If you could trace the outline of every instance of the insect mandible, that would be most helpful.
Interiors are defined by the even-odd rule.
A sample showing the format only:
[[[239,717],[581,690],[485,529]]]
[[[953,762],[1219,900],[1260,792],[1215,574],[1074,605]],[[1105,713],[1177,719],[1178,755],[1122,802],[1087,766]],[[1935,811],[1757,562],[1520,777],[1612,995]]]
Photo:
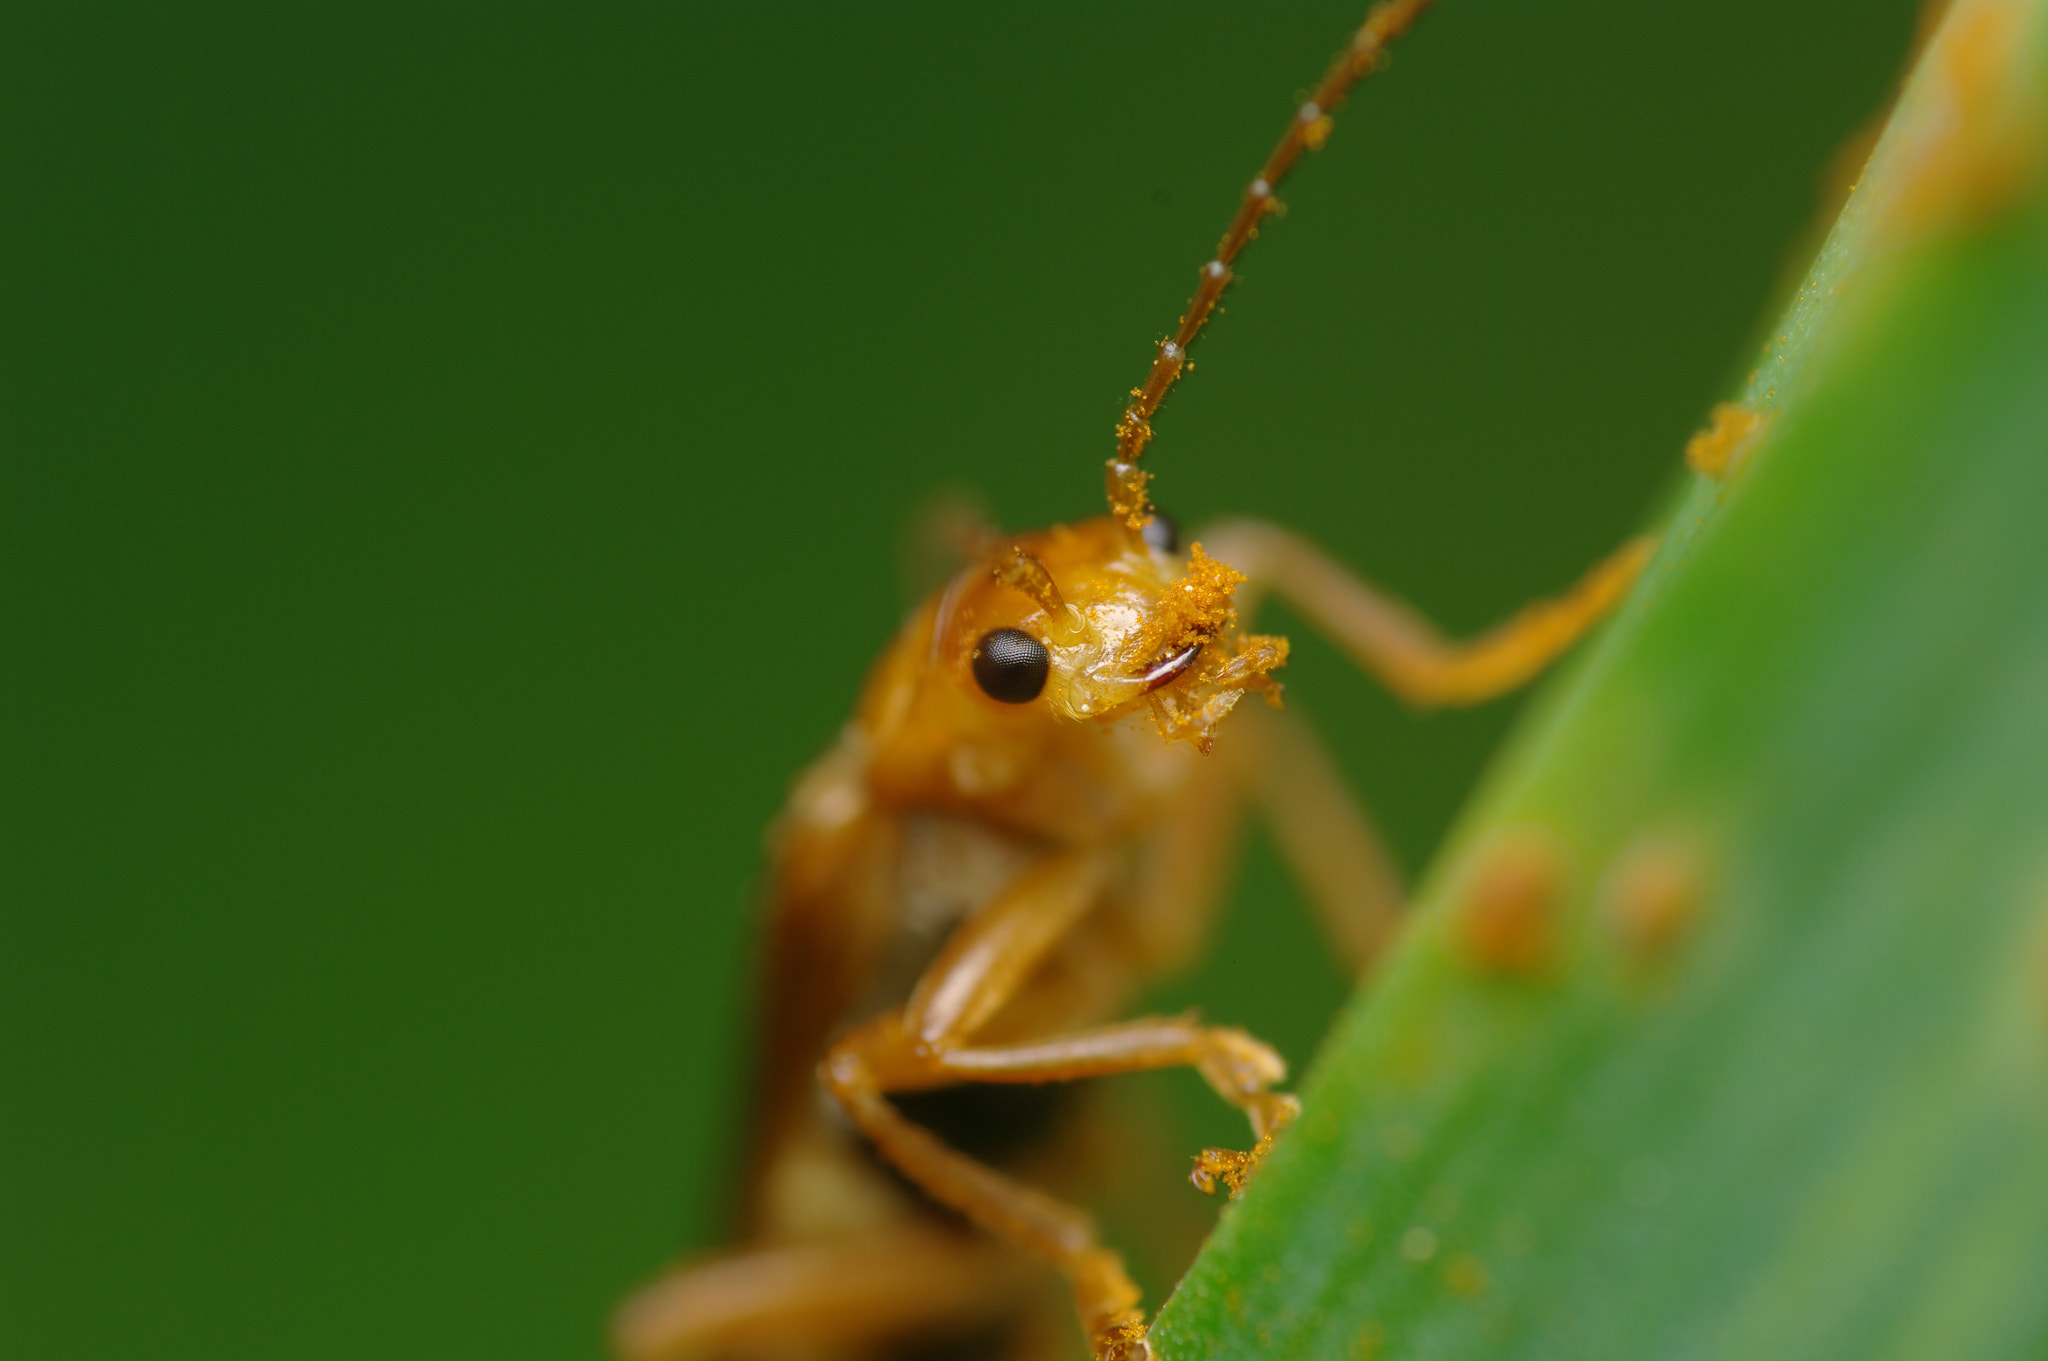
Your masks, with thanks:
[[[887,1356],[921,1338],[1000,1335],[1004,1355],[1039,1355],[1045,1331],[1001,1323],[1033,1311],[1032,1257],[1062,1274],[1097,1358],[1151,1356],[1138,1289],[1084,1212],[1051,1197],[1013,1146],[973,1120],[976,1092],[1188,1066],[1249,1121],[1248,1149],[1201,1151],[1191,1179],[1236,1194],[1297,1112],[1279,1055],[1245,1032],[1178,1015],[1125,1019],[1134,993],[1199,950],[1216,902],[1223,827],[1249,808],[1262,812],[1330,932],[1362,964],[1391,933],[1401,897],[1368,828],[1308,736],[1277,709],[1288,642],[1244,627],[1257,596],[1275,594],[1403,699],[1419,706],[1473,704],[1524,684],[1613,606],[1648,556],[1647,542],[1631,540],[1567,591],[1471,641],[1455,642],[1296,535],[1260,522],[1223,523],[1188,545],[1152,504],[1145,455],[1157,413],[1293,164],[1330,135],[1332,111],[1432,0],[1392,0],[1375,8],[1292,119],[1240,203],[1183,316],[1124,410],[1105,474],[1108,514],[1025,534],[969,533],[965,566],[913,612],[884,650],[839,741],[800,777],[771,836],[758,1060],[736,1248],[664,1274],[620,1308],[613,1337],[624,1361],[741,1356]]]

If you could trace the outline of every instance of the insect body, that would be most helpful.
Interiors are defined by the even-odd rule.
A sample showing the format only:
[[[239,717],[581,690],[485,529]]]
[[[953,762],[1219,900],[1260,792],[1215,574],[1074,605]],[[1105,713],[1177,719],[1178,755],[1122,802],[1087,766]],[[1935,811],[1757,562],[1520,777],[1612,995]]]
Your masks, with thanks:
[[[738,1249],[661,1277],[621,1309],[615,1343],[626,1361],[729,1356],[889,1356],[909,1339],[996,1325],[977,1354],[1040,1355],[1031,1256],[1057,1268],[1099,1358],[1150,1355],[1137,1289],[1085,1215],[1046,1194],[1058,1138],[1017,1107],[987,1119],[985,1092],[1055,1093],[1073,1079],[1188,1066],[1249,1120],[1249,1151],[1204,1150],[1192,1180],[1237,1190],[1296,1112],[1280,1057],[1248,1034],[1183,1016],[1126,1019],[1133,993],[1199,948],[1214,902],[1222,831],[1249,805],[1262,809],[1334,936],[1362,963],[1390,931],[1400,896],[1366,825],[1304,733],[1276,711],[1287,642],[1244,627],[1257,594],[1276,593],[1402,696],[1420,705],[1477,702],[1526,681],[1611,606],[1643,561],[1644,544],[1628,544],[1559,600],[1538,604],[1477,641],[1456,644],[1297,537],[1265,524],[1223,525],[1187,549],[1152,507],[1140,462],[1158,410],[1288,168],[1328,135],[1332,107],[1429,1],[1399,0],[1374,10],[1251,184],[1186,314],[1122,417],[1108,474],[1109,514],[1025,535],[979,535],[966,566],[909,618],[883,653],[839,742],[800,778],[771,841],[761,1047]]]

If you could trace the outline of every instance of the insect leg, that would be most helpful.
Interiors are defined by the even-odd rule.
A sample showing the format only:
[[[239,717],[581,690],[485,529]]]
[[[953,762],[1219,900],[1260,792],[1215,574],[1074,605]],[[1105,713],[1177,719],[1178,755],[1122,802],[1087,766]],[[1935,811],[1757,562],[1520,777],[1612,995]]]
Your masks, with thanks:
[[[1293,1117],[1294,1098],[1268,1090],[1287,1075],[1285,1063],[1271,1048],[1238,1029],[1202,1025],[1190,1017],[1148,1017],[1041,1040],[995,1045],[965,1045],[932,1052],[896,1053],[884,1027],[864,1027],[851,1038],[849,1047],[870,1050],[864,1057],[870,1075],[884,1092],[911,1091],[966,1082],[1038,1084],[1177,1067],[1194,1067],[1223,1099],[1247,1114],[1257,1138],[1268,1137]]]
[[[1001,1309],[1015,1293],[1017,1272],[1011,1256],[992,1244],[939,1225],[909,1222],[837,1240],[779,1245],[693,1263],[664,1274],[623,1302],[612,1322],[613,1351],[624,1361],[696,1361],[700,1358],[777,1357],[826,1349],[837,1351],[915,1332],[971,1325]]]
[[[1132,960],[1136,970],[1149,979],[1186,968],[1204,948],[1240,849],[1248,784],[1243,767],[1244,746],[1236,730],[1243,717],[1267,706],[1246,704],[1232,717],[1233,731],[1220,742],[1210,758],[1196,763],[1185,788],[1143,846],[1116,946],[1118,955]]]
[[[1111,867],[1109,857],[1091,851],[1048,854],[1022,873],[957,928],[918,982],[901,1012],[903,1030],[919,1045],[936,1048],[956,1043],[983,1027],[1017,992],[1036,969],[1102,895]]]
[[[819,1069],[824,1084],[881,1155],[936,1200],[956,1210],[984,1228],[1050,1262],[1068,1278],[1077,1310],[1100,1361],[1140,1361],[1151,1357],[1138,1290],[1117,1253],[1100,1245],[1088,1216],[963,1155],[906,1118],[887,1101],[859,1046],[842,1040]]]
[[[1256,1143],[1250,1152],[1207,1148],[1197,1158],[1191,1181],[1205,1192],[1224,1182],[1234,1198],[1300,1108],[1296,1098],[1269,1089],[1285,1076],[1285,1065],[1270,1048],[1239,1030],[1199,1025],[1190,1018],[1148,1018],[1041,1041],[997,1046],[961,1046],[935,1052],[911,1040],[898,1015],[888,1014],[844,1037],[820,1070],[825,1084],[881,1153],[934,1198],[1055,1264],[1070,1277],[1081,1316],[1103,1357],[1129,1353],[1143,1337],[1142,1315],[1136,1312],[1137,1296],[1115,1254],[1097,1245],[1087,1217],[960,1154],[901,1116],[883,1095],[967,1081],[1041,1083],[1181,1066],[1195,1067],[1213,1089],[1250,1118]]]
[[[1265,1138],[1292,1117],[1295,1100],[1266,1090],[1285,1077],[1285,1065],[1271,1049],[1241,1032],[1174,1018],[1137,1021],[1022,1044],[976,1048],[967,1041],[1002,1010],[1101,895],[1109,863],[1099,853],[1073,852],[1048,856],[1021,875],[954,932],[901,1009],[863,1025],[839,1043],[827,1068],[842,1054],[856,1057],[879,1091],[917,1090],[964,1081],[1042,1082],[1178,1066],[1195,1066],[1223,1098],[1247,1113],[1257,1138]]]
[[[1271,589],[1402,699],[1424,707],[1473,704],[1512,690],[1529,680],[1611,609],[1646,562],[1653,545],[1648,538],[1631,539],[1592,568],[1564,595],[1531,603],[1507,621],[1469,641],[1447,640],[1417,612],[1367,583],[1298,536],[1263,522],[1245,521],[1219,526],[1208,538],[1213,555],[1247,575],[1252,590]]]
[[[1372,821],[1336,769],[1316,735],[1290,712],[1250,705],[1235,719],[1228,757],[1262,814],[1285,863],[1309,900],[1330,943],[1355,975],[1364,973],[1384,950],[1399,922],[1406,897],[1398,873]]]
[[[1066,1275],[1099,1358],[1136,1358],[1149,1355],[1138,1293],[1117,1254],[1101,1246],[1087,1216],[952,1149],[898,1112],[886,1094],[976,1081],[1041,1082],[1173,1066],[1193,1066],[1234,1105],[1247,1112],[1262,1143],[1293,1117],[1294,1099],[1269,1090],[1285,1073],[1277,1054],[1246,1035],[1179,1019],[1137,1021],[1042,1041],[988,1046],[971,1045],[971,1036],[1002,1011],[1102,894],[1108,882],[1109,858],[1089,852],[1047,855],[955,931],[902,1010],[886,1013],[840,1038],[819,1070],[826,1087],[881,1155],[933,1198],[1052,1263]]]

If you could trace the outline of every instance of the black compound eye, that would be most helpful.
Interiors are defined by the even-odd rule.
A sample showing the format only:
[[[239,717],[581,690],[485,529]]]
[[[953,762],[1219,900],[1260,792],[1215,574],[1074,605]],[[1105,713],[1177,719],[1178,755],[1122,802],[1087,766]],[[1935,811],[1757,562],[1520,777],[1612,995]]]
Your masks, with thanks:
[[[1179,537],[1177,525],[1173,519],[1155,507],[1150,518],[1142,527],[1141,534],[1145,542],[1155,550],[1171,554],[1178,551]]]
[[[1049,673],[1050,653],[1044,644],[1024,631],[1014,628],[998,628],[980,638],[971,656],[972,671],[979,686],[988,696],[1003,703],[1022,704],[1036,699],[1042,692]]]

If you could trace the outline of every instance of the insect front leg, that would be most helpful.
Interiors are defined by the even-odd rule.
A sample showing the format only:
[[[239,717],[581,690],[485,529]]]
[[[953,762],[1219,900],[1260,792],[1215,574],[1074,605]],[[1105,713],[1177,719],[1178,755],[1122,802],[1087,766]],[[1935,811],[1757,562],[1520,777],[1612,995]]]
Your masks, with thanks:
[[[1022,874],[957,930],[903,1008],[885,1013],[841,1038],[819,1069],[823,1083],[880,1154],[933,1198],[1053,1264],[1067,1276],[1084,1326],[1102,1359],[1149,1356],[1138,1293],[1118,1255],[1100,1244],[1088,1216],[949,1147],[896,1110],[887,1095],[971,1082],[1040,1083],[1180,1066],[1195,1067],[1218,1093],[1249,1116],[1255,1138],[1267,1141],[1296,1111],[1294,1098],[1269,1090],[1286,1075],[1277,1053],[1238,1030],[1200,1025],[1191,1018],[1149,1018],[1040,1039],[977,1045],[974,1036],[1027,988],[1035,973],[1108,888],[1111,860],[1102,853],[1052,854]]]
[[[1253,591],[1272,590],[1403,700],[1424,708],[1475,704],[1513,690],[1531,679],[1611,610],[1648,560],[1654,544],[1646,537],[1633,538],[1591,568],[1569,591],[1555,598],[1534,602],[1497,627],[1470,640],[1449,640],[1412,608],[1367,582],[1299,536],[1264,522],[1240,521],[1220,525],[1206,537],[1215,556],[1245,574]]]

